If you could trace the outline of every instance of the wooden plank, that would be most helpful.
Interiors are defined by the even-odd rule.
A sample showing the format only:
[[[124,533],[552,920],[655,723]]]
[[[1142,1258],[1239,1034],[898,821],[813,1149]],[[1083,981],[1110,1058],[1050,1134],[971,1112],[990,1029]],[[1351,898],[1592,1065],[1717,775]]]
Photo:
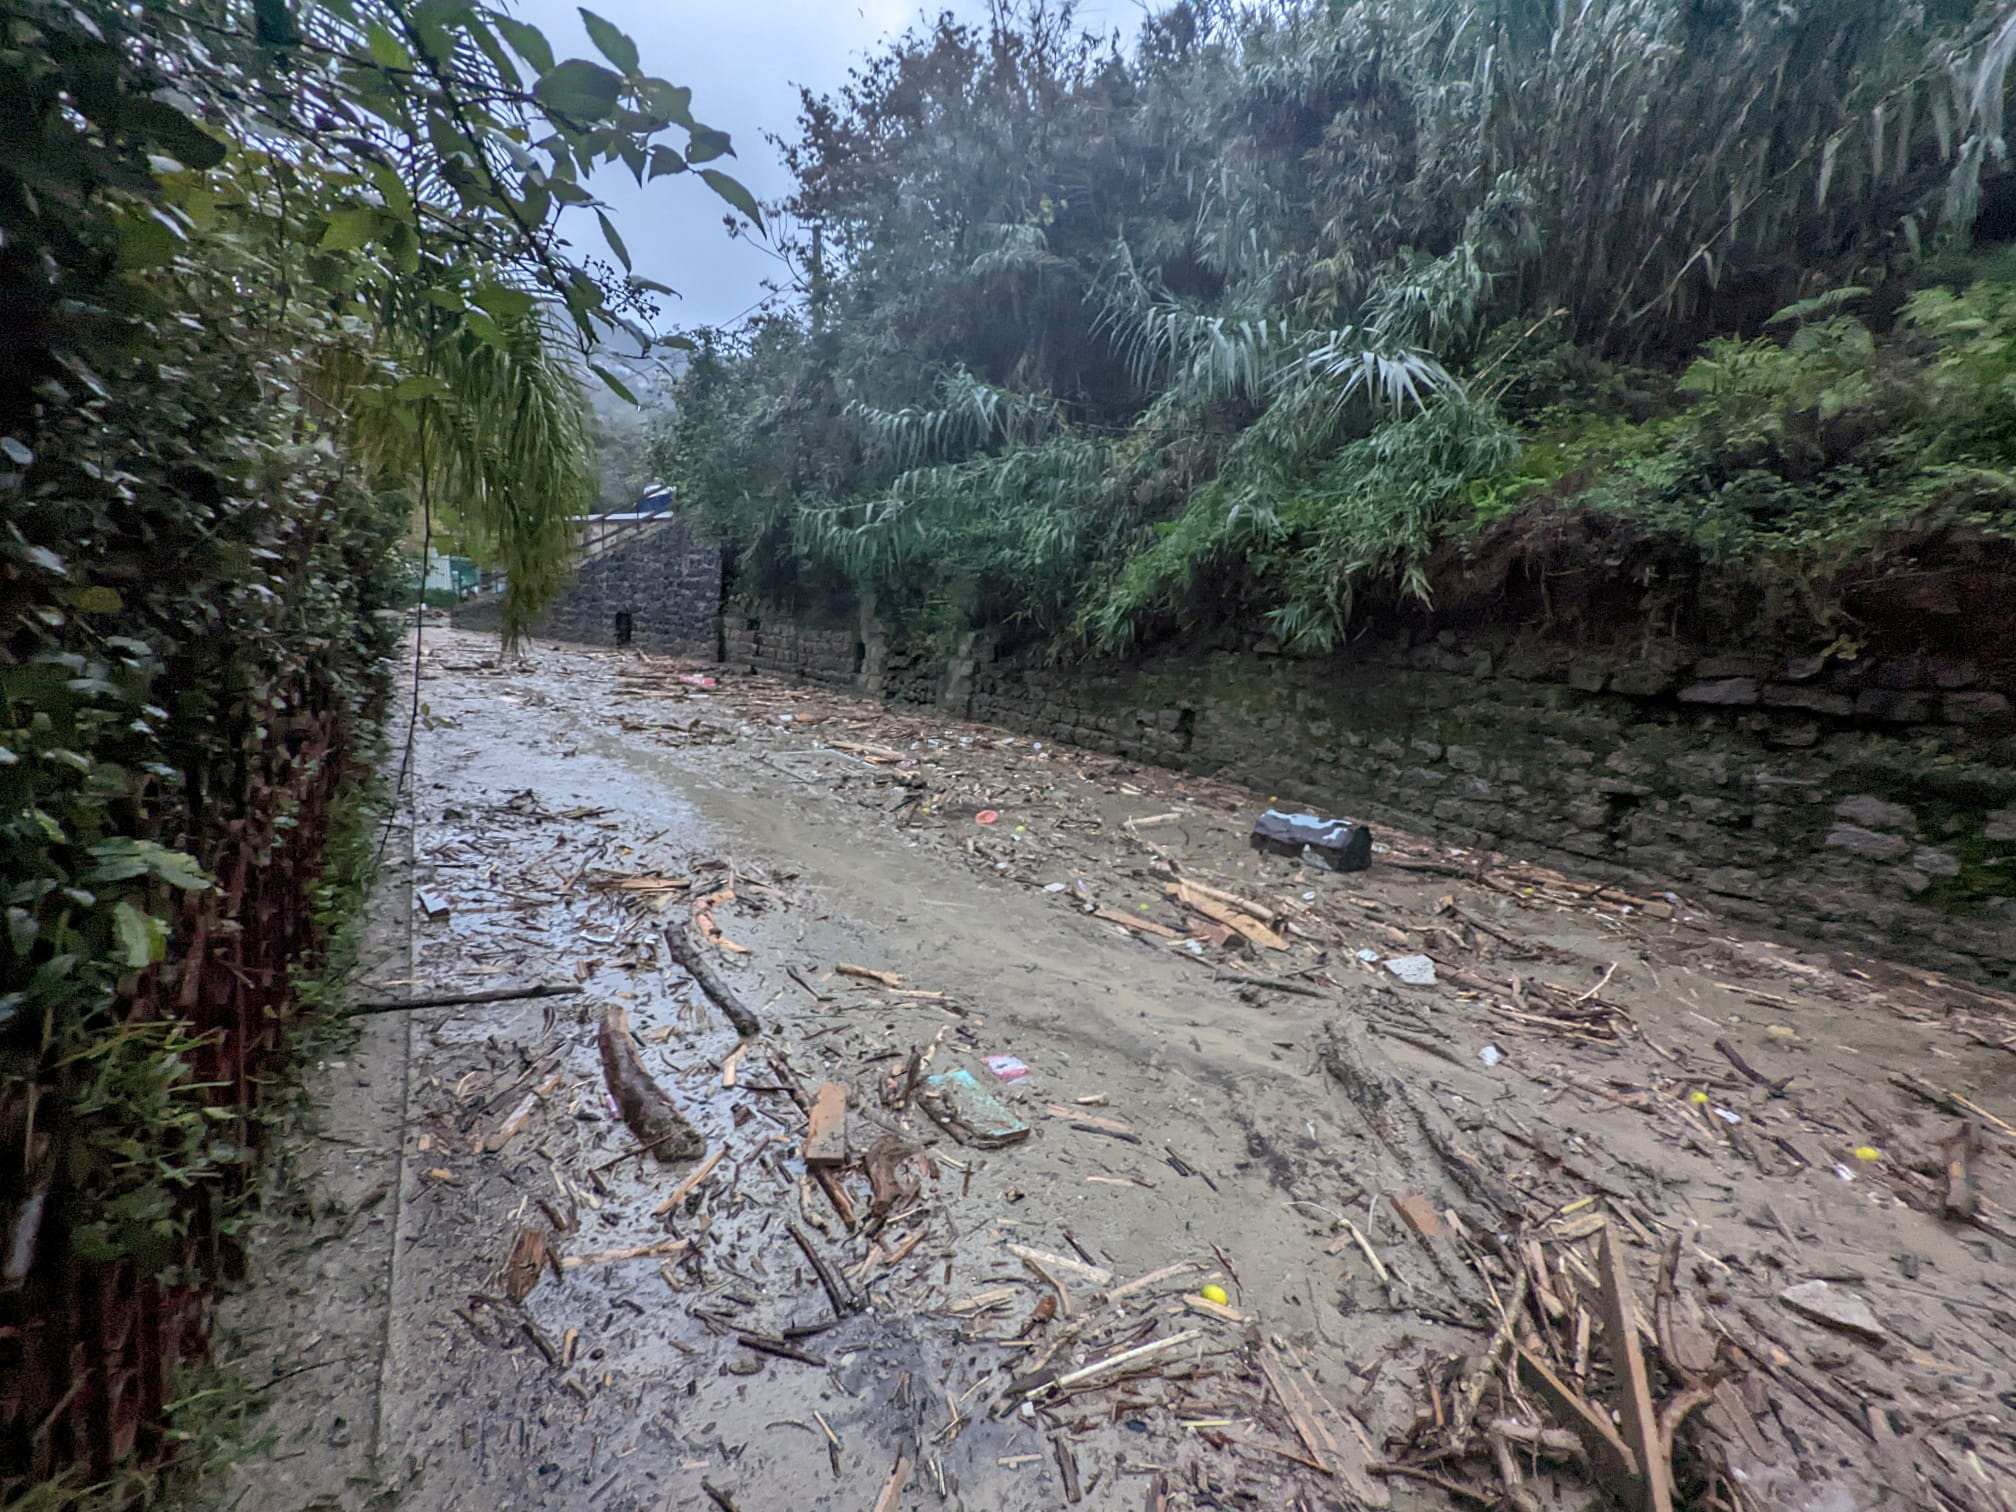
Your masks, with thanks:
[[[1429,1199],[1417,1193],[1391,1195],[1391,1204],[1403,1221],[1411,1230],[1424,1239],[1444,1238],[1448,1235],[1447,1227]]]
[[[1622,1490],[1639,1482],[1638,1460],[1607,1418],[1549,1368],[1545,1363],[1522,1347],[1514,1350],[1519,1374],[1585,1442],[1604,1481]]]
[[[1338,1448],[1333,1437],[1319,1432],[1319,1426],[1285,1364],[1271,1346],[1263,1342],[1259,1347],[1258,1356],[1263,1373],[1307,1453],[1311,1464],[1324,1474],[1333,1473],[1324,1453],[1326,1438],[1332,1453]]]
[[[1184,882],[1176,882],[1165,885],[1165,892],[1193,911],[1235,931],[1256,945],[1266,949],[1285,950],[1289,944],[1283,936],[1239,909],[1218,901]]]
[[[1656,1408],[1651,1397],[1647,1372],[1640,1345],[1628,1276],[1615,1228],[1604,1228],[1598,1255],[1602,1289],[1602,1320],[1622,1400],[1618,1404],[1624,1439],[1642,1467],[1642,1512],[1673,1512],[1670,1468],[1662,1449]]]
[[[808,1112],[808,1124],[803,1153],[807,1164],[832,1165],[844,1162],[847,1155],[846,1130],[846,1086],[837,1082],[823,1082],[817,1089]]]
[[[1087,916],[1119,925],[1133,931],[1171,939],[1179,939],[1184,937],[1181,932],[1152,920],[1129,915],[1120,911],[1101,907],[1094,910]]]

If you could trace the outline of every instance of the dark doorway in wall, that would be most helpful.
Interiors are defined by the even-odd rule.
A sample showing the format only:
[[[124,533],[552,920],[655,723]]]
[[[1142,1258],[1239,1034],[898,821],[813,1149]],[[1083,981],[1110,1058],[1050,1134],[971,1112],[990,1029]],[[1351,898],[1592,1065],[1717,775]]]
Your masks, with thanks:
[[[614,616],[614,628],[616,644],[621,648],[631,645],[634,625],[632,612],[628,610],[617,610]]]

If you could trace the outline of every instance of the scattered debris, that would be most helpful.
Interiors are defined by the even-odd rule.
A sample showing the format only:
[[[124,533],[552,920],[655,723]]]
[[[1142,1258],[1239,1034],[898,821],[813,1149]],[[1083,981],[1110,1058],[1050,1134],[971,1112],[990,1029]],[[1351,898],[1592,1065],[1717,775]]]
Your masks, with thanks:
[[[1437,976],[1435,963],[1429,956],[1417,955],[1386,958],[1382,963],[1387,971],[1407,985],[1421,987],[1436,986]]]
[[[1256,820],[1249,838],[1252,849],[1294,858],[1311,857],[1333,872],[1360,872],[1370,866],[1374,842],[1369,828],[1346,820],[1326,820],[1312,814],[1294,814],[1269,809]]]
[[[1856,1335],[1874,1343],[1882,1343],[1888,1338],[1887,1332],[1867,1303],[1852,1293],[1839,1289],[1823,1279],[1814,1279],[1791,1286],[1780,1293],[1780,1300],[1797,1313],[1811,1321]]]
[[[999,1099],[983,1088],[966,1068],[960,1067],[928,1076],[916,1091],[916,1102],[942,1127],[961,1143],[980,1148],[998,1148],[1026,1140],[1032,1132],[1028,1124],[1015,1116]]]

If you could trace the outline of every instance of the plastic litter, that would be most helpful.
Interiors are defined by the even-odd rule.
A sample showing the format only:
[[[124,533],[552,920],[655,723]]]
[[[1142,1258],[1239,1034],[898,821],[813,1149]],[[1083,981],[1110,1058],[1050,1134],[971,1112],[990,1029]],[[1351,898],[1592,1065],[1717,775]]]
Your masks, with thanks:
[[[1373,844],[1369,828],[1348,820],[1322,818],[1313,814],[1293,814],[1270,808],[1256,820],[1249,839],[1255,850],[1307,860],[1337,872],[1364,870],[1370,865]]]
[[[1433,960],[1424,955],[1387,958],[1383,964],[1388,971],[1404,983],[1415,986],[1431,986],[1436,984],[1437,978]]]

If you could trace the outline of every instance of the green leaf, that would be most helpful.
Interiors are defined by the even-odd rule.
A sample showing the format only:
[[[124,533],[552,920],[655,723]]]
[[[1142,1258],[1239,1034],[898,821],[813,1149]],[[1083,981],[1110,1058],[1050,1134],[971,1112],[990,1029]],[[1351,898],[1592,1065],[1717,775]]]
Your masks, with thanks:
[[[491,21],[504,36],[514,51],[536,71],[543,74],[553,69],[554,61],[550,45],[538,27],[503,14],[492,12]]]
[[[333,211],[329,214],[327,226],[317,244],[320,250],[329,251],[351,250],[368,244],[377,232],[377,212],[373,209],[360,207]]]
[[[154,207],[149,207],[148,213],[121,215],[117,225],[118,256],[121,267],[137,270],[162,266],[172,260],[186,243],[186,237],[172,219]]]
[[[303,40],[285,0],[254,0],[255,35],[262,45],[284,48],[296,47]]]
[[[199,890],[211,886],[211,880],[192,857],[154,842],[121,837],[94,843],[87,849],[97,863],[81,880],[95,884],[150,876],[183,890]],[[61,839],[60,828],[53,838]]]
[[[712,169],[700,169],[700,176],[717,194],[746,216],[761,230],[763,225],[760,209],[750,192],[734,178],[718,170]]]
[[[401,401],[410,401],[429,398],[445,397],[452,393],[450,386],[441,378],[427,374],[416,374],[401,380],[392,388],[392,398]]]
[[[579,13],[589,38],[600,53],[624,73],[634,73],[640,64],[636,44],[614,25],[584,8],[580,8]]]
[[[601,65],[573,58],[542,74],[534,88],[534,98],[549,112],[583,122],[603,121],[615,113],[621,96],[622,80]]]
[[[687,154],[687,162],[697,164],[733,154],[731,139],[728,134],[708,127],[698,127],[692,134]]]
[[[631,258],[623,241],[607,215],[598,209],[596,214],[606,241],[627,272],[632,268]]]
[[[366,33],[367,50],[374,61],[387,70],[400,71],[412,71],[414,61],[409,51],[388,28],[381,24],[373,23]]]
[[[509,344],[506,334],[496,322],[479,310],[466,310],[460,319],[463,327],[497,350],[508,352]]]
[[[654,178],[687,171],[688,163],[675,149],[663,146],[653,147],[649,160],[648,177]]]
[[[122,963],[130,969],[140,970],[162,959],[165,953],[167,931],[163,922],[129,903],[121,901],[115,907],[115,927]]]
[[[692,92],[690,88],[672,85],[660,79],[646,79],[638,85],[639,96],[645,108],[651,113],[671,123],[690,129],[695,128],[690,111]]]
[[[591,364],[591,369],[612,392],[633,406],[638,406],[639,402],[633,392],[607,369],[599,365]]]
[[[472,301],[495,318],[501,320],[521,319],[530,314],[534,306],[534,299],[530,292],[502,285],[491,284],[479,287],[472,294]]]
[[[191,169],[206,170],[221,164],[226,155],[225,145],[180,111],[165,102],[147,97],[126,99],[121,106],[121,124],[135,137]]]

